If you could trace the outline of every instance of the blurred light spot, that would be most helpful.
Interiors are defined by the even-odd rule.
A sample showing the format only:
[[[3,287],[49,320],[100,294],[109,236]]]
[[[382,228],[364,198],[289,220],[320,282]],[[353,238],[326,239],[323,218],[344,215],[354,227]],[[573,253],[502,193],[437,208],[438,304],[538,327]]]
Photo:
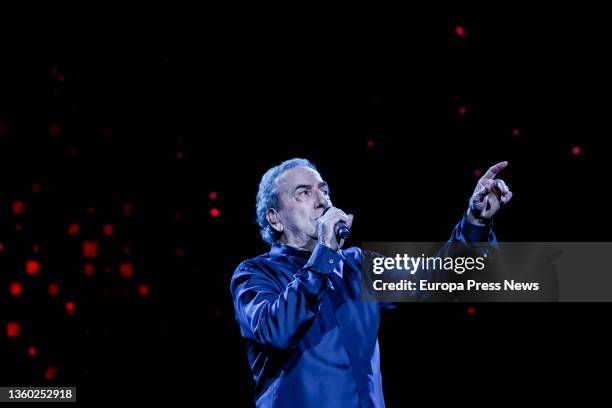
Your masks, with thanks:
[[[68,227],[68,234],[72,236],[75,236],[79,233],[80,229],[80,225],[77,223],[71,223]]]
[[[16,297],[21,295],[22,293],[22,284],[19,282],[10,282],[9,287],[9,291],[11,295]]]
[[[45,379],[49,381],[50,381],[56,378],[57,372],[57,371],[56,367],[52,366],[48,366],[46,370],[45,371]]]
[[[84,266],[84,275],[90,277],[94,275],[95,269],[93,264],[91,263],[86,263]]]
[[[103,234],[106,236],[112,236],[113,234],[113,225],[109,224],[105,224],[103,227]]]
[[[144,284],[140,284],[138,287],[138,293],[141,298],[147,298],[149,294],[149,289],[148,285]]]
[[[474,315],[476,311],[475,307],[473,306],[469,306],[467,309],[467,314],[470,315]]]
[[[40,270],[40,266],[38,261],[36,260],[27,260],[25,270],[27,275],[32,276],[36,275],[38,274]]]
[[[75,311],[75,306],[74,302],[70,301],[68,301],[67,303],[66,301],[65,307],[66,313],[69,315],[74,315]]]
[[[218,217],[220,214],[220,213],[219,209],[215,208],[212,208],[210,211],[210,215],[214,218]]]
[[[83,256],[87,258],[94,258],[98,256],[98,243],[95,241],[84,241],[83,244]]]
[[[574,146],[572,149],[572,153],[575,155],[579,155],[580,154],[582,150],[580,146]]]
[[[209,199],[214,201],[215,200],[219,197],[218,196],[217,192],[213,191],[212,190],[209,194]]]
[[[461,38],[465,38],[466,37],[466,33],[463,27],[461,26],[457,26],[455,29],[455,34]]]
[[[35,346],[29,346],[28,349],[28,355],[31,357],[36,357],[37,355],[37,350]]]
[[[24,210],[24,205],[23,201],[19,200],[14,200],[11,207],[12,209],[12,213],[15,215],[19,215],[23,214]]]
[[[133,266],[131,262],[123,262],[119,264],[119,269],[120,275],[123,279],[124,278],[128,279],[133,277]]]
[[[124,217],[131,217],[132,215],[133,209],[133,205],[130,203],[124,203],[122,207],[122,212]]]
[[[49,283],[48,286],[48,294],[51,296],[57,296],[59,292],[59,285],[56,283]]]
[[[14,338],[19,336],[20,332],[20,326],[18,322],[7,322],[6,329],[6,333],[7,337]]]

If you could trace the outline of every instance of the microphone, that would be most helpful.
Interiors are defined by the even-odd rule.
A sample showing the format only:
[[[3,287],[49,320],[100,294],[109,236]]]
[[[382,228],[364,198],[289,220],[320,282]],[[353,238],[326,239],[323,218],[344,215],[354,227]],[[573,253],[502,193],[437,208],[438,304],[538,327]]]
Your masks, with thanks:
[[[350,230],[346,224],[346,223],[342,222],[338,222],[335,226],[335,228],[334,228],[337,241],[340,242],[341,239],[348,239],[350,236]]]
[[[341,221],[337,223],[336,223],[334,227],[334,230],[336,238],[339,243],[341,239],[347,240],[350,236],[350,230],[346,224],[346,223]],[[329,209],[333,208],[330,206],[326,208],[325,208],[324,212],[320,215],[323,216]]]

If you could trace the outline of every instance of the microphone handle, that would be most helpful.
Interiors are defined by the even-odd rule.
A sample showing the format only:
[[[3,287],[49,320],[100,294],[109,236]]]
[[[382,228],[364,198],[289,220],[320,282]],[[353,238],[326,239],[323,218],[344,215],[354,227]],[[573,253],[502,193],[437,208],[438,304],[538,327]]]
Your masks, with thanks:
[[[338,222],[335,226],[335,231],[336,239],[337,239],[339,243],[341,239],[348,239],[350,236],[350,230],[344,222]]]

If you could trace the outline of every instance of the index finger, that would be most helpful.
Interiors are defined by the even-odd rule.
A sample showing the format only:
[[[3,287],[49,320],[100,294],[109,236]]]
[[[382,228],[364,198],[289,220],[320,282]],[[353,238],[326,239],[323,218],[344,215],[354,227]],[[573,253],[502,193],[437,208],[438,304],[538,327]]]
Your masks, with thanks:
[[[508,163],[507,161],[503,161],[494,165],[489,168],[482,178],[485,179],[495,179],[495,178],[500,171],[501,171],[506,167],[507,167]]]

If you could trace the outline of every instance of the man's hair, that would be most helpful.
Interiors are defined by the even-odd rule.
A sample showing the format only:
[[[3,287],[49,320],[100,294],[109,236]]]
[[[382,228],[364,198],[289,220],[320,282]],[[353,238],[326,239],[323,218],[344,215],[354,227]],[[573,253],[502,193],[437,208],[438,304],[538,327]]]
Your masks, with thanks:
[[[288,170],[297,167],[306,167],[317,171],[316,167],[309,160],[298,158],[295,158],[285,161],[276,166],[269,169],[263,176],[259,185],[256,201],[256,219],[258,224],[261,228],[260,232],[262,239],[266,242],[271,244],[278,241],[282,234],[272,228],[266,218],[266,214],[269,209],[274,209],[278,210],[280,206],[277,188],[277,181],[278,177]]]

